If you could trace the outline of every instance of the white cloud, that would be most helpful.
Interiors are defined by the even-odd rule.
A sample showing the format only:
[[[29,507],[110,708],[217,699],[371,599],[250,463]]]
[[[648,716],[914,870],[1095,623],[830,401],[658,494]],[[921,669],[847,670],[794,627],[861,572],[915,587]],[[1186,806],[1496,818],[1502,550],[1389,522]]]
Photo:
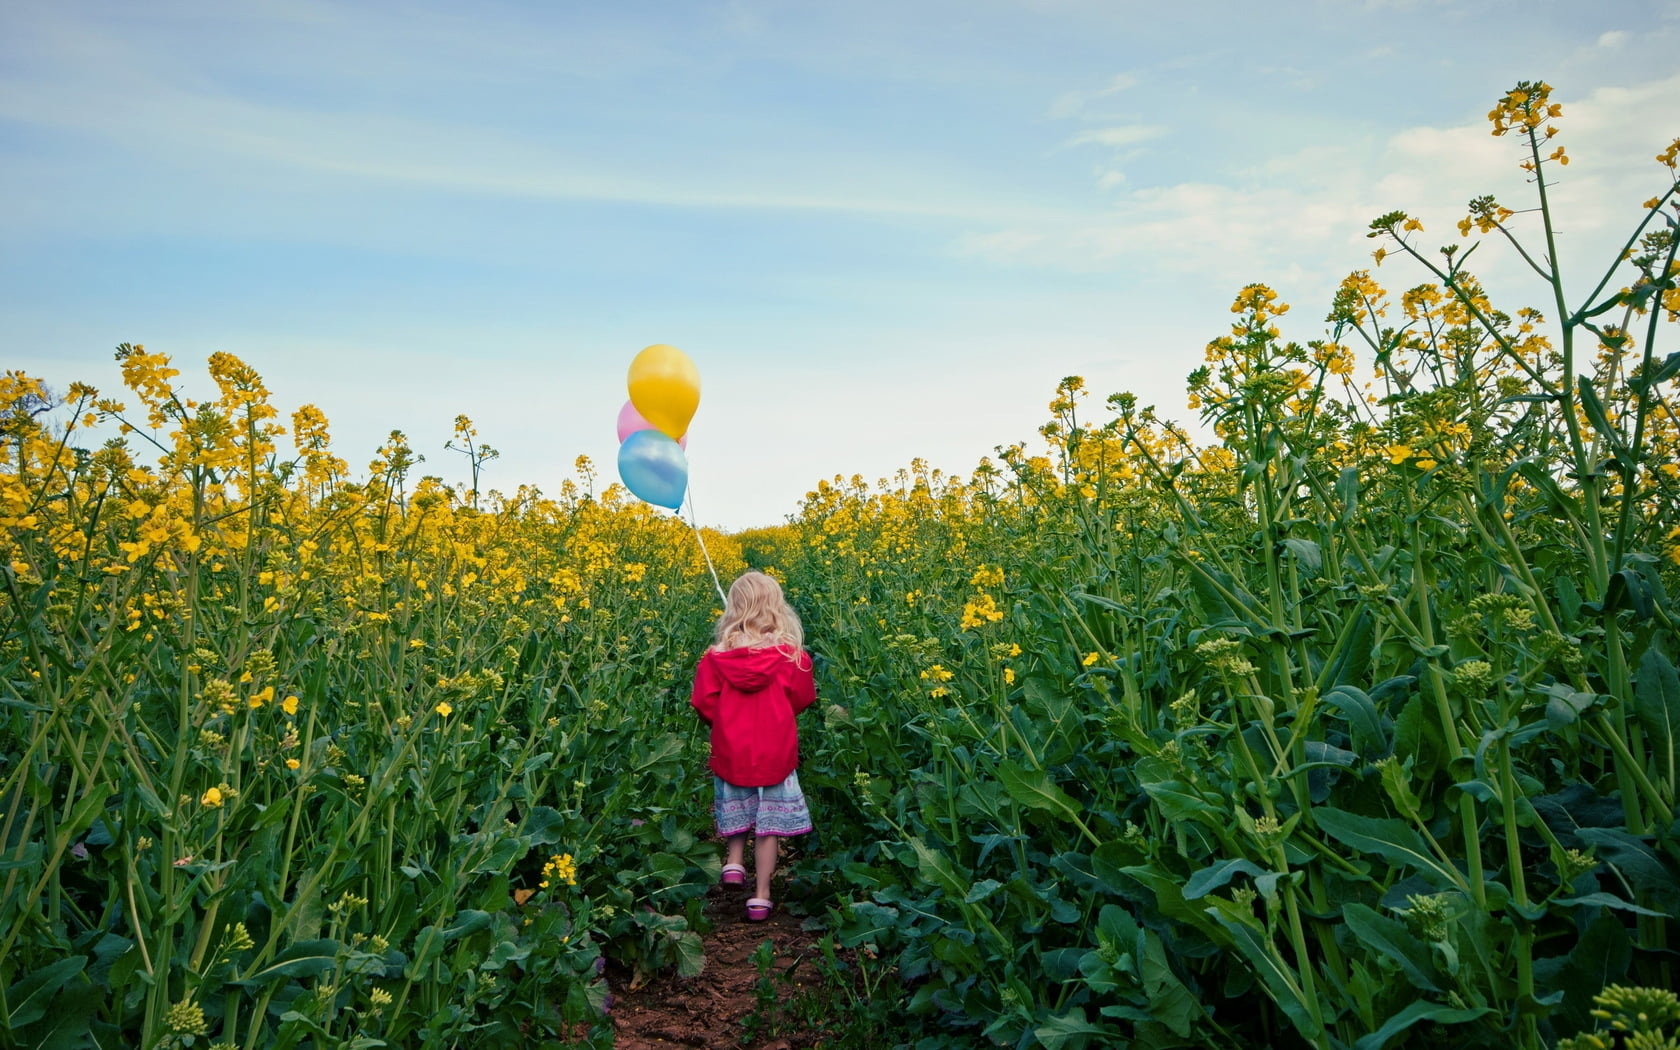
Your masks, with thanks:
[[[1069,141],[1071,146],[1094,144],[1118,149],[1133,146],[1161,136],[1167,131],[1164,127],[1153,125],[1124,125],[1090,129],[1075,136]]]
[[[1612,30],[1604,33],[1597,39],[1597,45],[1602,48],[1618,48],[1629,39],[1629,32],[1621,30]]]
[[[1291,66],[1262,66],[1257,67],[1256,72],[1262,75],[1277,78],[1297,90],[1309,90],[1319,86],[1319,78],[1305,70]]]
[[[1455,227],[1471,197],[1491,192],[1520,213],[1512,223],[1521,238],[1536,235],[1531,191],[1519,169],[1519,144],[1511,137],[1495,138],[1480,121],[1460,126],[1407,128],[1383,140],[1318,143],[1225,173],[1227,177],[1156,185],[1129,184],[1108,209],[1051,224],[979,231],[956,242],[955,251],[998,264],[1065,269],[1077,273],[1127,271],[1141,264],[1234,288],[1247,281],[1293,271],[1310,289],[1302,305],[1317,310],[1343,273],[1371,265],[1367,225],[1374,217],[1399,208],[1423,220],[1427,232],[1417,240],[1427,250],[1461,240]],[[1661,174],[1648,159],[1663,145],[1647,117],[1680,95],[1680,74],[1628,88],[1599,88],[1583,99],[1556,98],[1565,105],[1559,141],[1567,145],[1572,164],[1546,169],[1566,276],[1577,295],[1589,291],[1602,267],[1609,264],[1638,215],[1637,203],[1652,194]],[[1532,299],[1535,286],[1515,253],[1496,241],[1477,254],[1476,269],[1491,286],[1502,280]]]
[[[1077,115],[1091,102],[1128,90],[1138,84],[1137,76],[1129,73],[1116,74],[1106,85],[1098,89],[1069,91],[1057,97],[1052,103],[1049,112],[1054,119],[1063,119]]]

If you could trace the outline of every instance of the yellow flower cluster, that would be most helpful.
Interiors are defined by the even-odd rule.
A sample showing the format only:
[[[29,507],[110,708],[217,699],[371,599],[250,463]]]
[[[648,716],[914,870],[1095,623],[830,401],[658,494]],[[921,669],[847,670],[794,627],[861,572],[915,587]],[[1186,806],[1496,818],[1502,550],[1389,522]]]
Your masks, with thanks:
[[[550,888],[553,883],[557,882],[572,886],[577,885],[577,869],[571,853],[552,855],[544,865],[540,886],[545,889]]]
[[[1493,125],[1492,135],[1501,136],[1513,130],[1534,133],[1562,115],[1562,104],[1550,102],[1551,86],[1543,82],[1522,82],[1505,94],[1488,113],[1487,118]],[[1556,133],[1553,129],[1547,128],[1548,133]]]

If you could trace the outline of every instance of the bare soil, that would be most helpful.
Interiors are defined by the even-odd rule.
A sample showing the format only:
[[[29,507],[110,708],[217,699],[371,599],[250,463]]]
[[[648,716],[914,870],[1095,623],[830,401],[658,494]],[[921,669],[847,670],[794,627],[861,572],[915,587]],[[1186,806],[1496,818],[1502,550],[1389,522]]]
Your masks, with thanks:
[[[817,979],[815,959],[817,935],[803,929],[804,917],[791,914],[780,898],[770,919],[753,923],[746,918],[744,904],[750,893],[742,888],[715,886],[705,900],[705,914],[713,927],[704,940],[704,969],[692,979],[662,974],[641,987],[618,996],[612,1008],[616,1050],[672,1050],[677,1047],[746,1048],[753,1050],[794,1050],[821,1045],[821,1031],[787,1033],[787,1014],[767,1008],[760,998],[760,975],[753,956],[767,939],[772,942],[774,955],[770,984],[778,1004],[785,1004],[805,985]],[[786,893],[785,859],[772,891],[779,898]],[[756,1016],[760,1035],[748,1041],[747,1021]],[[611,981],[615,991],[624,986],[619,979]]]

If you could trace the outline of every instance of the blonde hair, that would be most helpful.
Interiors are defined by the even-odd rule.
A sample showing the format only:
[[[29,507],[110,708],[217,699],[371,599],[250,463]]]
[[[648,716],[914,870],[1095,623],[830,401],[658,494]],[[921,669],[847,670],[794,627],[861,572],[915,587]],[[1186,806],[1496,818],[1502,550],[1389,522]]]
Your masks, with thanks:
[[[772,576],[749,570],[736,579],[731,585],[722,615],[716,625],[714,649],[773,646],[788,649],[791,658],[798,659],[803,646],[803,629],[797,613],[785,600],[780,584]]]

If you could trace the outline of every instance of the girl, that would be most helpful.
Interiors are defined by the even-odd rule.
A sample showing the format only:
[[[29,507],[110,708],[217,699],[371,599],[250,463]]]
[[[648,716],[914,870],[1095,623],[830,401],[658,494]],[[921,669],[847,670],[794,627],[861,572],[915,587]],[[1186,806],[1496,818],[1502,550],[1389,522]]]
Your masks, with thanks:
[[[805,834],[812,829],[809,811],[797,779],[798,746],[795,716],[816,700],[811,658],[803,649],[803,631],[797,615],[785,600],[776,579],[750,570],[733,582],[715,632],[715,641],[698,662],[690,703],[711,729],[711,768],[714,773],[714,812],[719,834],[726,840],[727,857],[720,880],[727,886],[745,885],[744,851],[748,832],[753,832],[757,896],[746,901],[747,919],[761,922],[771,914],[770,885],[782,836]]]

